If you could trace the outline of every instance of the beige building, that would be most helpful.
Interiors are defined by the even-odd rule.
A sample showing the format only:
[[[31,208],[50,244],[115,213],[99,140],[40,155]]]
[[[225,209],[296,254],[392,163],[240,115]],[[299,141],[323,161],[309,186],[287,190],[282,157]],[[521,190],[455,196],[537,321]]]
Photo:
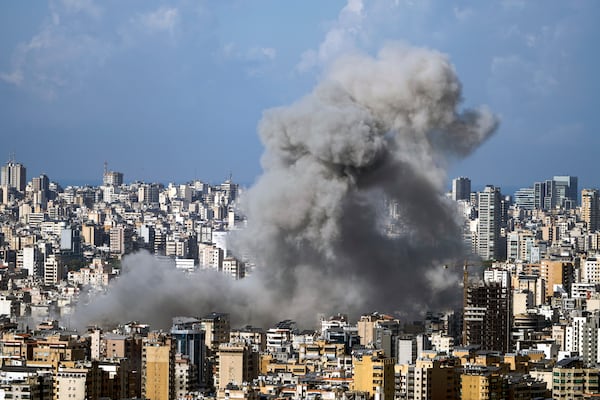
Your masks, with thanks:
[[[225,313],[216,313],[214,312],[205,316],[201,320],[201,326],[205,333],[205,344],[212,354],[217,352],[220,344],[229,342],[230,329],[230,322],[229,315]]]
[[[508,399],[508,388],[498,368],[471,365],[465,366],[461,375],[460,396],[461,400]]]
[[[369,393],[370,398],[377,398],[381,400],[393,400],[395,392],[395,372],[394,368],[395,358],[385,358],[382,352],[378,351],[368,352],[362,354],[357,354],[353,356],[354,375],[354,381],[351,386],[351,390],[359,392],[365,392]]]
[[[33,361],[44,363],[56,363],[64,361],[78,361],[86,359],[87,347],[88,347],[85,341],[79,340],[68,335],[63,335],[58,334],[54,335],[48,336],[43,340],[38,340],[32,350],[31,356]]]
[[[69,399],[86,399],[86,379],[88,370],[83,368],[75,368],[59,367],[54,376],[54,381],[53,400]]]
[[[547,297],[554,295],[554,285],[562,285],[565,291],[569,292],[571,284],[573,280],[573,272],[574,270],[573,263],[569,261],[553,260],[542,260],[540,266],[540,274],[545,283],[545,292]]]
[[[396,395],[402,398],[418,400],[434,399],[437,400],[453,400],[458,398],[459,383],[457,369],[459,359],[447,357],[441,358],[433,357],[435,358],[424,358],[416,360],[415,365],[407,364],[398,364],[395,366],[396,378],[396,386],[397,390]]]
[[[387,322],[394,321],[399,323],[399,321],[393,317],[385,314],[373,313],[374,314],[362,315],[359,321],[357,321],[358,333],[360,340],[360,344],[364,346],[369,347],[374,343],[375,339],[375,329],[379,323],[383,323]]]
[[[172,400],[175,396],[175,348],[174,341],[168,336],[162,333],[151,333],[144,341],[142,347],[142,396],[149,400]]]
[[[226,343],[219,346],[217,376],[215,386],[219,389],[224,389],[229,385],[241,386],[244,383],[250,382],[254,379],[258,377],[259,365],[259,360],[258,353],[253,351],[251,347],[243,345]]]
[[[583,189],[581,193],[581,219],[585,222],[589,232],[594,232],[600,229],[600,194],[598,189]]]

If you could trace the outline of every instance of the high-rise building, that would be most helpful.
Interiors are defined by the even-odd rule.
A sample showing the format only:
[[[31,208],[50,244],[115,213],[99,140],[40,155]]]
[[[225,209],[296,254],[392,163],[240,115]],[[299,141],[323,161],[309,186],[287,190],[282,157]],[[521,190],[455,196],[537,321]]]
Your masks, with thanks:
[[[176,353],[186,356],[192,365],[192,369],[194,374],[191,381],[191,387],[197,388],[206,384],[204,374],[204,365],[206,356],[205,337],[205,333],[201,328],[201,321],[195,318],[177,317],[173,319],[173,324],[171,330],[171,334],[176,346]]]
[[[500,188],[488,185],[483,192],[478,192],[478,204],[479,216],[477,236],[478,240],[477,245],[478,254],[483,260],[498,259],[503,252],[501,244],[501,199]]]
[[[229,314],[214,312],[204,316],[201,320],[201,325],[206,334],[205,339],[205,343],[207,347],[211,352],[213,354],[217,352],[220,344],[229,342],[229,335],[231,328]]]
[[[103,185],[106,186],[121,186],[123,183],[123,173],[114,171],[110,171],[107,169],[107,165],[105,162],[104,166],[103,181]]]
[[[515,192],[514,197],[514,201],[515,205],[522,209],[527,210],[531,210],[535,209],[535,192],[534,188],[521,188]]]
[[[557,203],[557,193],[555,183],[553,180],[546,180],[544,184],[544,204],[543,209],[550,210],[556,207]]]
[[[471,180],[466,177],[459,177],[452,180],[452,199],[456,201],[459,200],[469,200],[471,192]]]
[[[212,375],[214,370],[218,365],[218,352],[220,344],[227,343],[229,342],[229,335],[231,328],[229,314],[212,312],[201,319],[201,327],[205,334],[205,343],[207,351],[207,360],[204,366],[205,370],[203,373],[205,384],[210,387],[214,384],[214,376]]]
[[[465,341],[464,345],[479,345],[484,350],[507,352],[511,351],[511,339],[510,332],[512,317],[510,293],[510,285],[505,286],[501,281],[490,280],[467,286],[466,301],[464,312],[464,335]]]
[[[582,220],[586,223],[589,232],[594,232],[600,229],[600,193],[598,189],[583,189],[581,193],[581,216]]]
[[[545,284],[545,292],[547,297],[553,296],[557,287],[561,287],[565,292],[569,293],[571,289],[571,284],[575,281],[574,272],[574,267],[573,262],[569,261],[553,260],[541,260],[540,267],[540,275]]]
[[[556,188],[557,200],[557,205],[564,208],[571,209],[576,207],[578,203],[578,178],[574,176],[554,176],[553,181]]]
[[[538,210],[544,209],[545,203],[545,197],[546,189],[545,182],[535,182],[533,187],[534,191],[534,208]]]
[[[575,316],[567,326],[565,332],[565,350],[576,353],[579,357],[587,365],[594,365],[600,362],[599,343],[600,319],[600,314],[597,312],[587,315]]]
[[[149,400],[169,400],[175,398],[175,342],[167,335],[163,333],[152,333],[143,341],[142,350],[142,397]]]
[[[58,255],[52,254],[45,258],[44,265],[44,283],[47,285],[53,285],[59,283],[63,279],[64,271],[64,266],[62,261]]]
[[[35,191],[39,191],[48,192],[49,190],[49,178],[44,174],[43,174],[38,177],[36,177],[32,178],[32,189],[35,193]]]
[[[139,187],[138,192],[138,202],[146,204],[155,203],[159,203],[159,196],[162,185],[153,183],[154,184],[143,184]]]
[[[0,180],[0,186],[11,188],[13,188],[20,192],[24,192],[26,185],[26,169],[23,165],[19,163],[15,163],[13,159],[5,164],[1,169]]]
[[[132,251],[133,247],[132,236],[132,232],[131,228],[123,226],[118,226],[110,229],[110,249],[111,253],[119,255],[123,255],[128,253]]]
[[[81,250],[81,238],[80,231],[75,229],[69,228],[65,228],[61,230],[60,250],[64,252],[71,253],[75,255],[80,254]]]

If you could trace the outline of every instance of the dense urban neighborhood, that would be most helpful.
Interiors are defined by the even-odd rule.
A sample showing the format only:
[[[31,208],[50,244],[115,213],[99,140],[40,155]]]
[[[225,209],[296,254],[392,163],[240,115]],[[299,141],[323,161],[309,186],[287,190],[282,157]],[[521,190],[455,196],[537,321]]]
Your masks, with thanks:
[[[268,326],[238,326],[227,308],[199,315],[166,315],[173,322],[169,328],[153,326],[144,320],[120,321],[112,327],[94,320],[84,327],[70,325],[79,303],[106,294],[122,275],[122,262],[131,254],[144,251],[182,276],[208,271],[223,273],[232,281],[246,279],[258,268],[249,258],[234,254],[229,247],[229,235],[247,224],[237,205],[245,190],[229,178],[220,184],[209,184],[198,180],[182,184],[125,183],[123,173],[110,171],[105,164],[102,186],[62,186],[43,175],[27,180],[26,167],[12,159],[2,167],[0,194],[0,319],[0,397],[8,399],[203,399],[545,399],[600,398],[600,195],[597,188],[579,188],[576,176],[555,176],[509,194],[492,185],[473,192],[469,178],[454,178],[451,191],[443,197],[454,207],[462,228],[465,260],[452,267],[462,274],[455,291],[463,303],[454,309],[431,310],[415,320],[405,320],[393,313],[399,305],[354,316],[342,310],[332,315],[314,315],[317,326],[303,327],[290,318]],[[391,216],[396,212],[392,204],[384,203]]]

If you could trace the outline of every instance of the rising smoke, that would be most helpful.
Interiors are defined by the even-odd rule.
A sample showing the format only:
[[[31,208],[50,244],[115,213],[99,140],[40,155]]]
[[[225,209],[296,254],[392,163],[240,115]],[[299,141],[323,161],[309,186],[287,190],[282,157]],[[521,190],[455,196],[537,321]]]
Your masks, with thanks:
[[[391,311],[414,315],[430,307],[449,307],[460,298],[456,274],[439,267],[449,259],[458,259],[463,255],[462,239],[453,208],[442,195],[449,163],[470,153],[495,131],[498,119],[486,109],[460,111],[461,85],[447,57],[435,51],[390,43],[374,58],[361,54],[346,55],[334,62],[314,91],[291,106],[266,110],[258,128],[265,148],[262,162],[264,173],[243,199],[243,209],[248,219],[248,227],[235,236],[234,244],[238,254],[249,254],[258,266],[255,275],[240,281],[232,281],[219,274],[207,273],[184,275],[144,254],[131,255],[124,260],[124,273],[105,295],[95,298],[76,312],[74,320],[81,322],[115,322],[136,319],[166,328],[174,315],[198,316],[211,311],[229,312],[235,324],[267,324],[288,317],[302,323],[315,323],[317,313]],[[389,207],[395,208],[396,218],[389,218]]]

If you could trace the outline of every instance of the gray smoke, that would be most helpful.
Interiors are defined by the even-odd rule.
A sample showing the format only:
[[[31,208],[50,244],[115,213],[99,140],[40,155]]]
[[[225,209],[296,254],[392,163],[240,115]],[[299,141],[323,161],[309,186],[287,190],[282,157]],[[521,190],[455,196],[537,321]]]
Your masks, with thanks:
[[[238,254],[249,254],[257,265],[257,272],[249,278],[234,282],[216,274],[199,274],[185,277],[143,255],[134,255],[125,260],[126,271],[106,296],[93,300],[79,311],[85,321],[138,319],[163,326],[175,315],[199,315],[211,311],[230,312],[234,322],[267,324],[287,317],[305,323],[314,322],[318,313],[388,311],[414,315],[428,308],[450,307],[460,299],[457,274],[440,267],[449,260],[460,259],[465,253],[453,206],[442,195],[447,178],[445,171],[449,163],[469,154],[494,132],[498,120],[486,109],[460,111],[461,85],[451,64],[444,55],[435,51],[391,43],[382,49],[376,58],[360,54],[346,55],[335,62],[312,93],[291,106],[266,110],[258,128],[265,147],[262,162],[264,173],[243,199],[243,209],[248,219],[248,227],[237,235],[234,242]],[[395,207],[396,218],[389,218],[389,207]]]

